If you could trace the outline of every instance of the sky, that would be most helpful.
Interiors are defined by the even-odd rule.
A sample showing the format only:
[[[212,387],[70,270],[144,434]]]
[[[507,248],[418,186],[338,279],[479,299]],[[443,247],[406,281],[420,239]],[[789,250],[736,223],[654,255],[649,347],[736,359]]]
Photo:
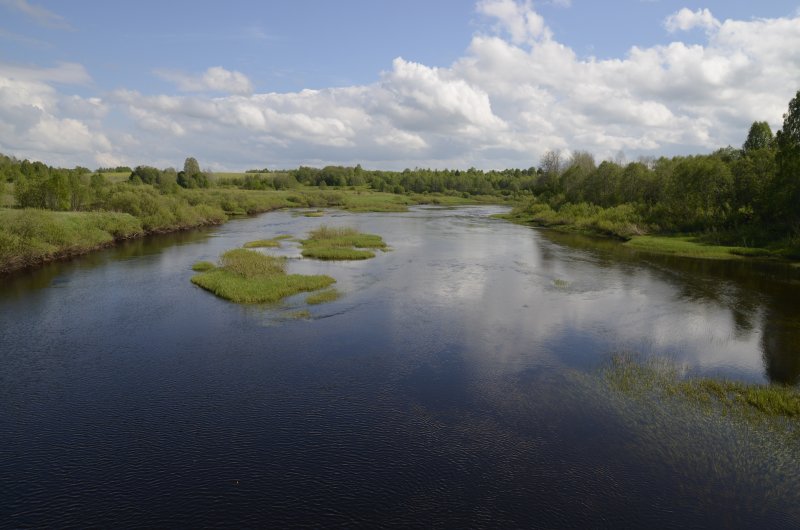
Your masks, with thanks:
[[[728,145],[741,146],[752,121],[767,121],[775,131],[800,85],[800,0],[725,1],[661,0],[413,0],[393,1],[355,0],[228,0],[224,2],[72,0],[0,0],[0,153],[61,166],[149,165],[179,168],[188,155],[197,158],[203,168],[212,171],[358,164],[374,170],[412,167],[497,169],[535,166],[546,151],[590,151],[598,159],[706,153]]]

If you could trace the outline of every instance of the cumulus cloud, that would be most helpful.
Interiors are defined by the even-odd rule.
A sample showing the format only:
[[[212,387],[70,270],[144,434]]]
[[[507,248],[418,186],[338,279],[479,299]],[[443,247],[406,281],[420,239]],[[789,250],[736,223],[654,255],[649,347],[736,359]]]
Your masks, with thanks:
[[[480,0],[477,5],[476,10],[483,15],[497,19],[498,27],[506,31],[510,36],[513,43],[518,44],[529,42],[544,35],[548,35],[549,31],[542,16],[537,13],[533,8],[530,0],[520,3],[513,0]]]
[[[250,94],[254,91],[252,84],[246,75],[237,71],[231,71],[219,66],[209,68],[200,75],[192,75],[172,70],[160,69],[155,71],[156,75],[175,84],[180,91],[187,92],[217,92],[235,94]]]
[[[125,88],[95,99],[64,95],[54,86],[67,82],[88,84],[88,74],[77,64],[29,71],[0,64],[0,151],[19,148],[43,160],[55,161],[45,145],[65,151],[59,137],[72,144],[71,164],[123,158],[127,163],[173,166],[191,154],[216,167],[243,169],[248,167],[347,164],[400,169],[413,166],[498,168],[533,166],[548,149],[589,150],[599,158],[613,157],[622,149],[629,156],[706,152],[727,145],[741,145],[752,121],[767,120],[774,129],[779,127],[788,103],[800,85],[800,17],[717,22],[709,12],[682,10],[674,14],[674,28],[701,27],[708,30],[701,45],[680,42],[630,49],[624,56],[602,60],[581,57],[557,39],[530,2],[482,0],[476,6],[488,24],[475,35],[463,56],[451,65],[435,67],[397,57],[373,84],[285,93],[254,93],[245,75],[216,67],[196,76],[159,72],[187,93],[151,95]],[[107,122],[122,115],[130,121],[117,132]],[[42,151],[35,151],[34,141],[38,133],[43,141]]]
[[[111,143],[105,134],[100,131],[100,121],[105,115],[107,108],[99,98],[88,98],[61,95],[49,82],[83,84],[90,79],[81,65],[65,64],[50,68],[29,68],[0,64],[0,151],[21,156],[69,166],[88,162],[87,157],[95,161],[97,156],[112,152]]]
[[[714,17],[709,9],[700,9],[693,11],[687,8],[683,8],[668,17],[665,22],[665,26],[668,31],[672,33],[679,31],[687,31],[698,27],[707,30],[713,30],[719,28],[720,22]]]

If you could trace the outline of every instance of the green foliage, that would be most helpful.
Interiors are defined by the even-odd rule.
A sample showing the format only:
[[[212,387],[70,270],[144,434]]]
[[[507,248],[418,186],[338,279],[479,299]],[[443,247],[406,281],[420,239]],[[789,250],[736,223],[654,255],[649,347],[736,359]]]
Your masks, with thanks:
[[[784,116],[783,128],[778,132],[776,140],[777,146],[777,153],[776,157],[777,171],[771,187],[771,205],[777,222],[783,222],[793,234],[800,234],[800,179],[800,90],[796,96],[789,104],[789,110]]]
[[[743,145],[743,151],[746,153],[757,150],[770,148],[772,146],[774,139],[772,131],[768,123],[764,121],[759,122],[755,121],[751,126],[746,140]]]
[[[107,212],[57,212],[33,209],[0,209],[0,272],[5,272],[72,255],[88,252],[112,243],[116,240],[134,237],[143,233],[143,228],[137,219],[127,214]]]

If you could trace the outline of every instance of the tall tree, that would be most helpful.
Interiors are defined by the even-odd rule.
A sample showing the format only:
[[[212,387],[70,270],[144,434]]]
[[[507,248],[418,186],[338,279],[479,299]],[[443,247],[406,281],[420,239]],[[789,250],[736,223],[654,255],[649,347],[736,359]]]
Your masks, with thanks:
[[[800,91],[798,91],[794,99],[790,101],[788,111],[784,116],[783,126],[776,136],[777,150],[776,157],[777,171],[770,194],[770,198],[777,220],[786,222],[789,228],[796,233],[800,232]]]
[[[183,170],[186,178],[191,178],[195,176],[201,172],[199,164],[194,157],[190,157],[185,159],[184,166]]]
[[[746,140],[743,145],[743,150],[747,153],[760,149],[771,147],[773,142],[773,133],[768,123],[764,121],[760,122],[753,122],[750,129]]]

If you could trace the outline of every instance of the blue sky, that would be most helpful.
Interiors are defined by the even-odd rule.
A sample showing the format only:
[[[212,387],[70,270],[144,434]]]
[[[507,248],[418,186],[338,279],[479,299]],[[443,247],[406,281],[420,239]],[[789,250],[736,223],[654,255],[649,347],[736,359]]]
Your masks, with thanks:
[[[104,163],[178,165],[189,154],[216,169],[359,162],[368,167],[444,166],[529,167],[548,149],[593,151],[599,159],[621,151],[631,156],[707,151],[730,142],[738,144],[752,118],[766,119],[775,127],[800,82],[796,57],[800,2],[621,0],[617,1],[407,0],[403,2],[294,0],[290,1],[152,2],[0,0],[0,81],[6,104],[0,100],[0,152],[57,163],[95,166]],[[746,72],[773,72],[786,70],[770,82],[741,87]],[[647,77],[669,79],[665,90],[647,84]],[[748,108],[737,114],[736,97],[735,92]],[[613,80],[615,68],[628,85]],[[646,53],[632,61],[633,47]]]

